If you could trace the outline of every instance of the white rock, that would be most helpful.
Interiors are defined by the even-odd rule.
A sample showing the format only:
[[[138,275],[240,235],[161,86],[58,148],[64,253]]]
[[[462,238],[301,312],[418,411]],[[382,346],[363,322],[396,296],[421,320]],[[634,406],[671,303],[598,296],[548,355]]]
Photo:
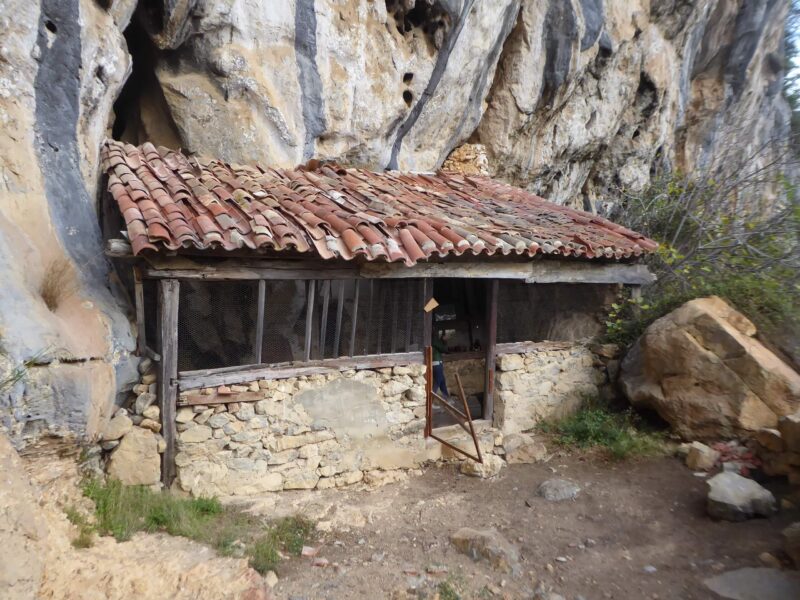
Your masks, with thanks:
[[[118,440],[131,431],[133,424],[132,420],[125,414],[120,414],[120,415],[113,417],[108,423],[104,429],[101,438],[104,441]]]
[[[160,479],[160,457],[158,449],[158,438],[150,431],[139,428],[132,428],[122,439],[119,446],[112,453],[107,466],[108,475],[126,485],[152,485],[158,483]]]
[[[488,478],[497,476],[505,465],[505,462],[499,456],[492,454],[482,456],[483,462],[479,463],[470,459],[465,460],[461,463],[460,472],[473,477]]]
[[[720,456],[719,452],[700,442],[695,441],[691,443],[689,450],[686,456],[686,464],[692,471],[707,471],[712,470]]]
[[[776,512],[777,506],[773,494],[754,481],[731,472],[722,472],[708,480],[709,490],[707,500],[707,512],[714,518],[732,521],[742,521],[757,515],[768,516]]]

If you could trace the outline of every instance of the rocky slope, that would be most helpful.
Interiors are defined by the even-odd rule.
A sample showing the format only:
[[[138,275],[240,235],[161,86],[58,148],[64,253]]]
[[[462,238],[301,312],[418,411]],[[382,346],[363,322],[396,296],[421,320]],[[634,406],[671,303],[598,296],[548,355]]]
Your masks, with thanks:
[[[0,339],[8,368],[33,359],[28,375],[0,397],[0,419],[17,444],[48,430],[93,435],[110,413],[115,396],[133,382],[132,335],[126,315],[126,300],[103,257],[96,210],[98,197],[97,150],[105,134],[136,142],[146,139],[235,161],[290,166],[317,156],[377,168],[435,170],[457,146],[470,140],[487,146],[491,172],[561,202],[594,209],[615,197],[617,187],[641,188],[657,165],[691,170],[787,134],[788,110],[781,96],[782,34],[788,3],[778,0],[297,0],[276,3],[212,0],[137,2],[133,0],[0,0],[0,28],[5,35],[0,51],[0,122],[6,135],[0,138],[0,253]]]

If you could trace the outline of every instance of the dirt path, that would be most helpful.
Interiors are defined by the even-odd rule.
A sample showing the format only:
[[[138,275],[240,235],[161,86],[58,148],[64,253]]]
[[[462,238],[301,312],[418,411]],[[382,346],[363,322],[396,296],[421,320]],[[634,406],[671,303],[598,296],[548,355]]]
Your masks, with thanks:
[[[728,569],[759,565],[759,554],[766,551],[780,555],[781,529],[800,516],[797,510],[785,511],[771,520],[760,519],[741,523],[713,522],[704,515],[705,483],[673,458],[613,463],[573,456],[553,459],[548,465],[513,465],[492,482],[461,476],[453,466],[429,469],[421,476],[374,491],[288,497],[274,508],[281,513],[299,509],[316,518],[333,516],[334,529],[322,535],[319,555],[331,563],[326,567],[312,566],[310,557],[285,560],[274,593],[279,599],[431,597],[440,581],[449,581],[466,598],[532,598],[537,585],[571,599],[702,599],[716,597],[701,584],[703,579]],[[483,562],[474,562],[451,547],[448,536],[464,525],[478,529],[495,527],[520,550],[523,573],[518,577],[500,574]],[[574,480],[584,489],[576,501],[549,503],[533,494],[541,482],[555,476]],[[446,566],[447,574],[425,574],[430,567]]]

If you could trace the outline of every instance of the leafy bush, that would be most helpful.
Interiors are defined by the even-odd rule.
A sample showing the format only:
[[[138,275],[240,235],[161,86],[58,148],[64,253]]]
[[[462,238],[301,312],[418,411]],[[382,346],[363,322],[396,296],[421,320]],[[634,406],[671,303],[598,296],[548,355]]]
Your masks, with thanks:
[[[188,538],[209,545],[225,556],[247,556],[252,567],[263,574],[276,568],[282,551],[299,556],[303,546],[313,539],[315,528],[314,522],[301,517],[287,517],[270,523],[236,509],[223,507],[216,498],[180,498],[167,493],[159,493],[142,486],[125,486],[113,479],[106,482],[91,480],[84,485],[84,494],[95,502],[98,533],[113,536],[119,541],[127,540],[138,531],[154,532],[159,531]]]
[[[542,424],[539,430],[554,434],[556,442],[561,445],[586,449],[599,447],[605,449],[613,458],[622,459],[633,456],[657,455],[666,451],[662,434],[647,427],[633,411],[615,412],[595,402],[590,402],[577,413],[562,420]]]
[[[79,535],[71,542],[74,548],[87,548],[92,546],[94,542],[94,538],[95,528],[84,515],[73,506],[67,506],[64,511],[68,520],[74,525],[79,528]]]
[[[776,163],[768,169],[756,168],[765,157],[756,157],[742,167],[741,176],[726,178],[722,184],[710,178],[675,175],[655,179],[649,188],[639,195],[628,195],[614,217],[623,224],[660,242],[660,250],[646,259],[648,266],[658,277],[658,282],[643,289],[642,299],[638,301],[623,297],[613,305],[607,320],[607,341],[627,345],[633,342],[651,322],[691,299],[711,295],[721,296],[750,318],[765,335],[789,332],[800,333],[800,210],[793,184],[789,184]],[[782,190],[781,197],[768,206],[759,206],[759,201],[740,202],[739,198],[751,194],[762,194],[767,183]]]

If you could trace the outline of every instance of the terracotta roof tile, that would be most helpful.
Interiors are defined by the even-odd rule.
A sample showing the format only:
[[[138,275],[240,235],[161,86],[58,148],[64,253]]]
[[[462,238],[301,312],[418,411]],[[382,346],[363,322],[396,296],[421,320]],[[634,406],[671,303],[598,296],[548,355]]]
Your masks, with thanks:
[[[448,174],[378,173],[323,164],[317,169],[266,169],[254,166],[231,165],[203,157],[191,157],[147,142],[140,147],[107,139],[101,153],[103,169],[108,176],[108,190],[119,206],[134,253],[185,248],[236,250],[292,250],[328,258],[401,261],[411,265],[421,260],[452,255],[532,255],[543,253],[586,258],[627,258],[655,250],[658,244],[605,218],[551,203],[527,191],[485,177]]]

